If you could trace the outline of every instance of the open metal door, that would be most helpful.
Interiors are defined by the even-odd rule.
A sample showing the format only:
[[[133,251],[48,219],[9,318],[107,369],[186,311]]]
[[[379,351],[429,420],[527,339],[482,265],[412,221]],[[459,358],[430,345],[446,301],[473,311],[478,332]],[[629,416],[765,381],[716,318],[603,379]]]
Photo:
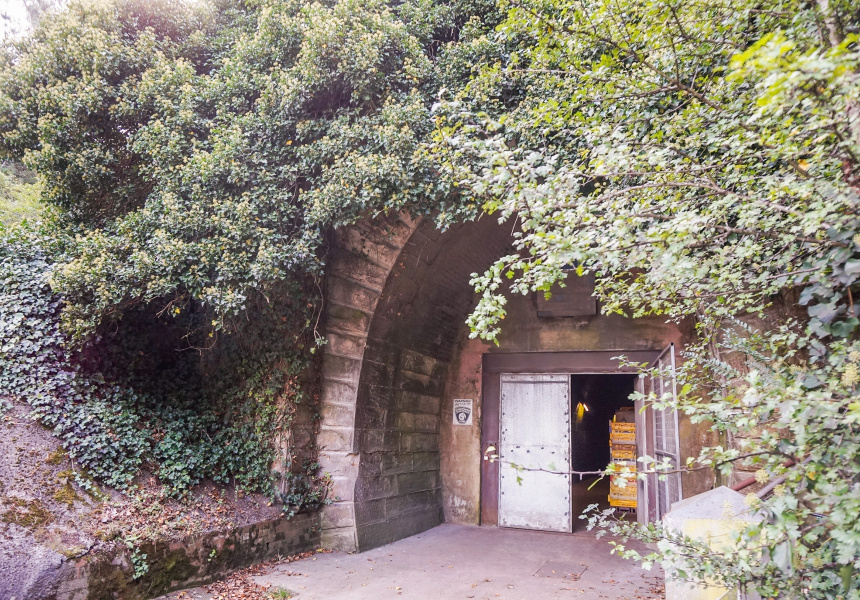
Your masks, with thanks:
[[[499,505],[499,526],[567,532],[572,531],[571,474],[570,376],[564,374],[501,374],[501,402],[499,450],[500,462]],[[510,466],[510,462],[529,469],[542,469],[537,471],[518,470]]]
[[[658,462],[668,459],[676,470],[680,467],[680,448],[677,409],[653,410],[654,418],[654,455]],[[654,393],[657,398],[670,397],[673,402],[677,402],[674,344],[670,344],[658,357],[652,365],[658,374],[651,378]],[[656,518],[661,519],[664,514],[668,513],[674,503],[680,501],[682,497],[681,473],[673,473],[662,477],[658,477],[656,482],[657,512]]]
[[[636,458],[653,455],[653,436],[648,434],[653,431],[653,416],[652,411],[648,410],[648,405],[644,398],[635,401],[635,421],[637,436]],[[652,474],[647,474],[645,478],[637,480],[637,522],[642,525],[656,520],[656,477]],[[650,393],[650,380],[643,375],[635,380],[635,391],[645,396]],[[638,463],[637,467],[641,469],[642,465]]]
[[[641,432],[637,441],[639,456],[648,455],[660,462],[666,459],[677,469],[680,465],[680,445],[677,409],[656,410],[645,400],[637,400],[636,405],[637,432]],[[682,485],[680,473],[670,473],[661,478],[654,474],[650,474],[638,483],[638,493],[637,522],[642,523],[657,521],[671,509],[672,504],[682,499]],[[673,401],[677,401],[675,369],[675,345],[670,343],[650,365],[652,376],[638,379],[636,385],[638,391],[646,395],[653,393],[658,399],[668,395]]]

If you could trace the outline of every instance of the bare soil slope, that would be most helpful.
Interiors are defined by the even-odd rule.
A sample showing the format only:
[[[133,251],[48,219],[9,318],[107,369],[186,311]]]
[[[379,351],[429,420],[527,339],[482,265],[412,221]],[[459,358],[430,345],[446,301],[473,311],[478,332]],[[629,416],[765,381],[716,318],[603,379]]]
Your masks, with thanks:
[[[11,408],[0,413],[0,598],[14,600],[50,598],[65,564],[88,553],[96,552],[110,544],[125,544],[130,541],[163,540],[216,530],[226,530],[276,517],[281,510],[264,496],[243,494],[232,488],[209,483],[199,486],[185,500],[167,498],[153,477],[139,477],[134,489],[124,493],[99,486],[93,482],[90,491],[78,485],[79,473],[76,465],[62,449],[59,441],[51,432],[29,417],[30,408],[22,403],[13,403]]]

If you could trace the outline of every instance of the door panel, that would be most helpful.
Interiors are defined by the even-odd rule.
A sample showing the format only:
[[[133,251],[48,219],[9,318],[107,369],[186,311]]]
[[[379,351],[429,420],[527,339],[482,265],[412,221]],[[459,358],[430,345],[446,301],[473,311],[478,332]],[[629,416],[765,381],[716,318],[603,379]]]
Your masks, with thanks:
[[[569,532],[572,528],[571,503],[571,441],[569,376],[561,374],[501,374],[501,403],[499,453],[501,465],[500,469],[499,524],[503,526]],[[550,473],[543,471],[519,471],[509,465],[510,462],[528,468],[543,469],[562,473]]]
[[[654,430],[654,454],[659,463],[667,458],[676,469],[680,464],[680,451],[677,410],[667,409],[663,410],[653,410]],[[677,400],[675,385],[675,366],[674,345],[672,344],[663,351],[652,366],[657,369],[658,375],[652,378],[652,389],[657,398],[661,398],[665,395],[672,399]],[[681,500],[682,494],[680,473],[673,473],[655,481],[657,501],[656,519],[661,519],[671,508],[672,504]]]
[[[643,399],[635,401],[636,447],[636,458],[653,455],[653,441],[652,436],[646,433],[653,430],[652,417],[653,411],[647,409],[647,402]],[[656,520],[656,489],[655,485],[656,479],[653,474],[647,474],[644,479],[637,479],[637,522],[642,525]],[[650,381],[643,376],[636,379],[635,390],[639,393],[646,396],[650,391]],[[642,465],[638,463],[637,467],[641,469]]]

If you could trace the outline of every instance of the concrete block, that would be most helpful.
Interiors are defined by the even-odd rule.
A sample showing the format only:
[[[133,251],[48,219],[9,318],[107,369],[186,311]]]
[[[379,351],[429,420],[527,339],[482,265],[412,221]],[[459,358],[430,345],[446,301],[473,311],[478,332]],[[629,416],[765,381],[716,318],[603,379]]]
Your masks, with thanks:
[[[391,453],[375,452],[366,452],[362,454],[361,471],[361,476],[375,476],[385,474],[383,471],[383,458]]]
[[[356,396],[358,392],[358,382],[351,382],[339,381],[335,379],[322,379],[322,389],[320,395],[323,404],[355,404]]]
[[[440,411],[441,396],[429,395],[405,391],[400,391],[397,396],[396,407],[404,411],[435,415],[439,415]]]
[[[365,335],[369,329],[371,319],[371,315],[356,308],[338,304],[328,304],[326,311],[326,333],[330,332],[334,333],[341,332],[361,337]]]
[[[398,493],[397,486],[397,475],[366,476],[362,474],[356,483],[356,494],[355,498],[357,503],[373,499],[386,498],[396,495]]]
[[[352,357],[360,360],[363,356],[366,343],[366,338],[362,335],[351,334],[344,332],[331,331],[326,333],[327,344],[324,352],[336,355]]]
[[[410,472],[413,470],[413,466],[412,455],[407,453],[393,452],[379,453],[381,460],[381,472],[387,474],[394,474]]]
[[[386,516],[385,510],[387,498],[380,498],[382,499],[364,500],[357,502],[355,507],[356,521],[359,526],[371,523],[381,522],[385,520]]]
[[[377,304],[380,294],[351,280],[337,277],[330,277],[327,281],[326,288],[327,296],[329,303],[358,309],[367,314],[373,314]]]
[[[365,258],[347,251],[336,251],[329,263],[327,275],[332,275],[358,283],[365,287],[381,292],[383,288],[389,272],[387,268],[374,264]]]
[[[362,385],[375,386],[379,386],[388,388],[393,387],[396,372],[395,368],[387,363],[379,362],[366,357],[364,361],[364,376],[362,380]]]
[[[336,502],[341,501],[353,501],[355,496],[356,481],[357,480],[351,477],[333,476],[331,480],[333,482],[329,492],[329,498]]]
[[[414,432],[437,433],[439,430],[439,417],[435,415],[405,412],[396,413],[395,425],[398,430],[405,432]]]
[[[664,525],[669,528],[692,538],[705,541],[716,553],[732,553],[733,549],[732,535],[754,522],[761,520],[761,516],[751,513],[749,507],[745,504],[743,495],[724,486],[706,492],[677,502],[663,518]],[[714,585],[695,585],[673,577],[674,569],[671,564],[663,564],[666,577],[666,600],[719,600],[724,597],[737,596],[737,592]]]
[[[387,409],[395,405],[396,390],[388,386],[370,385],[365,382],[359,387],[358,400],[359,404],[378,408]]]
[[[397,221],[405,225],[410,232],[414,232],[422,222],[424,219],[420,216],[413,216],[405,210],[398,213],[396,217]],[[436,231],[436,228],[430,228],[431,231]]]
[[[439,438],[438,434],[432,433],[405,433],[401,435],[400,446],[401,451],[408,452],[438,451],[439,447]]]
[[[412,471],[439,471],[440,467],[441,457],[439,452],[416,452],[411,454],[412,460]]]
[[[322,425],[328,427],[354,427],[356,422],[356,412],[354,407],[350,405],[333,404],[329,403],[324,403],[321,408]]]
[[[435,471],[422,471],[416,472],[404,473],[397,475],[397,490],[400,495],[404,495],[429,490],[435,489],[439,487],[439,473]]]
[[[413,535],[420,533],[438,525],[442,523],[442,513],[441,508],[434,508],[426,511],[411,514],[398,518],[388,519],[384,522],[370,525],[357,527],[358,548],[362,552]]]
[[[323,424],[321,427],[317,437],[317,443],[320,449],[332,452],[353,452],[354,448],[354,429],[351,427],[334,427]]]
[[[399,371],[397,374],[396,387],[402,390],[428,395],[437,396],[441,396],[443,385],[443,379],[404,371]]]
[[[360,463],[358,454],[342,452],[320,451],[318,458],[323,470],[334,476],[356,478],[358,475]]]
[[[364,258],[376,265],[389,269],[395,263],[402,247],[390,244],[379,234],[368,236],[365,232],[355,226],[337,229],[338,246]]]
[[[400,444],[399,433],[380,429],[374,430],[362,430],[359,435],[361,453],[388,452],[393,452],[398,450]]]
[[[324,529],[336,529],[354,526],[355,522],[354,505],[350,502],[341,502],[328,505],[323,507],[321,513],[321,527]]]
[[[362,429],[381,429],[385,428],[386,422],[387,410],[368,405],[363,404],[359,406],[355,420],[356,426]]]
[[[439,239],[439,231],[425,229],[420,231],[416,231],[409,241],[420,247],[419,253],[419,258],[424,265],[432,265],[435,261],[444,245],[438,243]]]
[[[408,237],[411,232],[409,226],[399,221],[395,216],[388,215],[384,215],[379,217],[362,219],[348,227],[337,229],[336,235],[340,235],[347,230],[351,230],[358,233],[368,244],[386,244],[401,247]],[[400,230],[405,230],[403,237],[398,237],[397,234]]]
[[[323,548],[335,551],[349,552],[353,552],[358,549],[356,537],[356,532],[355,527],[347,527],[339,529],[324,529],[321,534],[320,544]]]
[[[362,361],[354,358],[338,356],[330,354],[326,354],[323,359],[322,374],[323,378],[357,385],[360,377],[362,365]]]
[[[401,248],[405,245],[421,221],[421,216],[414,219],[404,212],[404,216],[388,217],[381,219],[375,219],[365,222],[363,221],[357,224],[367,236],[374,240],[383,241],[389,245]]]
[[[439,361],[430,356],[409,350],[405,350],[401,353],[400,362],[400,368],[405,371],[420,375],[433,376],[437,373],[437,368],[440,364]]]
[[[427,511],[441,506],[441,501],[440,494],[435,490],[428,490],[409,494],[392,497],[385,500],[386,504],[386,512],[387,518],[398,518],[404,515]]]

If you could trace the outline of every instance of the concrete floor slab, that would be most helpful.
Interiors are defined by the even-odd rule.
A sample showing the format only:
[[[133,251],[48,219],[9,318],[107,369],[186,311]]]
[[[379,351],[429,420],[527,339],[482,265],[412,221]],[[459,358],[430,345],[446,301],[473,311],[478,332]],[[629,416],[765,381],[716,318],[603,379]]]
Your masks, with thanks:
[[[597,539],[590,533],[563,534],[511,529],[444,524],[421,534],[360,554],[331,553],[279,566],[254,579],[259,583],[289,590],[296,600],[428,600],[537,600],[558,598],[584,600],[641,600],[662,598],[662,573],[658,571],[644,572],[637,564],[612,555],[607,539]],[[189,593],[182,598],[206,598],[194,593]]]

